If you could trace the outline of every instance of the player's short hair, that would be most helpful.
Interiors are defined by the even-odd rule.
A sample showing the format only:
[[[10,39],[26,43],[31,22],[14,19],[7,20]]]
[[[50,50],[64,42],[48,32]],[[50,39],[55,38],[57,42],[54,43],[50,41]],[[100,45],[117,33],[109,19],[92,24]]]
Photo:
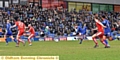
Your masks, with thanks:
[[[94,15],[98,14],[96,13],[92,14]]]
[[[106,18],[105,15],[102,15],[102,18]]]
[[[99,14],[98,13],[94,13],[93,16],[94,14],[94,18],[98,19],[98,16],[95,16]]]
[[[13,18],[15,19],[13,20],[18,21],[19,19],[19,17],[17,16]]]
[[[98,19],[98,17],[96,17],[94,18]]]

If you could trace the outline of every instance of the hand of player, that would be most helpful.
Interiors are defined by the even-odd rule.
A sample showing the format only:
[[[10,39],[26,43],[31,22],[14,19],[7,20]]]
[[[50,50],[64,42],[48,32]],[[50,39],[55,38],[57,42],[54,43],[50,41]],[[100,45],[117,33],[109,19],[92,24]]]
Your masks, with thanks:
[[[93,31],[97,29],[91,29]]]
[[[92,31],[99,29],[97,27],[91,30],[94,30]]]
[[[26,30],[28,27],[25,27]]]
[[[25,33],[22,35],[26,36],[30,35]]]
[[[9,28],[13,28],[17,26],[15,25],[14,25]]]
[[[25,32],[23,35],[26,36]]]
[[[91,33],[93,34],[95,30],[96,29],[91,29]]]
[[[104,26],[102,27],[106,28],[106,26]]]
[[[28,32],[30,31],[25,31]]]

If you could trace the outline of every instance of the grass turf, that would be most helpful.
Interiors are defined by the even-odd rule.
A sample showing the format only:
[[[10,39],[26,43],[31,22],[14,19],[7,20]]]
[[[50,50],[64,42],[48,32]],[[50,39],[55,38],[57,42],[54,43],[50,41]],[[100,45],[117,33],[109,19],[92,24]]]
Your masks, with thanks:
[[[27,46],[23,46],[21,42],[20,47],[15,47],[15,43],[14,42],[10,42],[8,46],[4,45],[6,44],[2,42],[1,44],[0,42],[0,56],[59,56],[60,60],[118,60],[120,59],[119,55],[120,57],[120,41],[116,41],[118,40],[109,42],[111,46],[111,48],[104,48],[104,44],[103,46],[99,41],[99,47],[97,48],[93,48],[94,44],[94,42],[92,41],[83,41],[83,44],[79,44],[78,45],[79,41],[65,41],[57,42],[59,43],[52,41],[54,42],[33,42],[33,46],[29,46],[27,42],[26,45]]]

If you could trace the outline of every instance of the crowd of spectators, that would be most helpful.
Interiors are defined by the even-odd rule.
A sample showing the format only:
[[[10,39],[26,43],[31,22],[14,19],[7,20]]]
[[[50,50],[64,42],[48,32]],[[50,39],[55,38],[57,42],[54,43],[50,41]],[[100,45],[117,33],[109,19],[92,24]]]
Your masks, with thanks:
[[[82,24],[86,23],[87,25],[87,35],[89,35],[89,36],[93,34],[92,32],[91,34],[91,29],[95,28],[95,24],[93,19],[93,15],[92,11],[86,11],[85,9],[81,10],[78,13],[75,9],[71,9],[71,11],[69,11],[65,8],[62,7],[58,9],[57,8],[51,9],[49,9],[41,8],[37,6],[33,6],[17,5],[10,5],[10,7],[6,8],[4,8],[0,9],[0,25],[3,29],[4,32],[6,21],[8,19],[10,20],[12,25],[14,24],[14,18],[15,16],[19,16],[20,20],[26,24],[27,27],[28,24],[32,24],[32,25],[35,29],[35,31],[39,33],[40,36],[49,36],[49,34],[52,34],[56,36],[72,36],[72,33],[75,32],[75,28],[74,28],[76,24],[82,26]],[[107,19],[111,22],[111,28],[113,32],[115,32],[120,33],[120,12],[108,12],[100,11],[102,12],[97,12],[99,15],[99,19],[102,20],[100,19],[101,15],[105,15]],[[17,32],[16,31],[17,29],[15,28],[11,30],[14,32],[12,33],[16,35]]]

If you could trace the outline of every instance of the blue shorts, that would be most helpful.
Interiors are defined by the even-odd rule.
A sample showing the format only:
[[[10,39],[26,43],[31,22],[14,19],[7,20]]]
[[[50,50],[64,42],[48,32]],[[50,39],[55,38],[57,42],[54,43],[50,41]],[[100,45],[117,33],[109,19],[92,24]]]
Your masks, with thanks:
[[[107,37],[111,37],[111,32],[109,32],[107,33],[103,34]]]
[[[7,33],[6,36],[12,36],[12,33]]]
[[[85,35],[86,35],[86,32],[83,32],[80,34]]]

